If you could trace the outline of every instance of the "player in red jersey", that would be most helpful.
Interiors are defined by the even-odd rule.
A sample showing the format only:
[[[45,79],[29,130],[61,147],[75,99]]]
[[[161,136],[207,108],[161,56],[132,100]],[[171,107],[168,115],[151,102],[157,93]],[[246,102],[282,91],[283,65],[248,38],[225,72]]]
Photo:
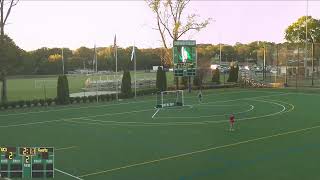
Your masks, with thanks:
[[[229,121],[230,123],[230,129],[228,130],[233,131],[234,131],[234,127],[235,117],[233,113],[230,115]]]

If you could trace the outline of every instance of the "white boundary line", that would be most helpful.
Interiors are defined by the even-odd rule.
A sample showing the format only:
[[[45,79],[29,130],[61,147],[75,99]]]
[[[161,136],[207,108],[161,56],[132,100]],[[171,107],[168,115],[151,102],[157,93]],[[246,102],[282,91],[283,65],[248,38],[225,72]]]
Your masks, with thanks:
[[[55,169],[55,171],[59,172],[66,175],[71,177],[75,179],[82,180],[84,180],[82,178],[78,177],[63,171],[58,169]]]
[[[153,113],[152,120],[156,114],[161,110],[159,109],[158,108],[154,114]]]
[[[158,159],[146,161],[139,163],[131,164],[120,167],[115,168],[87,174],[85,174],[78,177],[86,177],[95,175],[99,174],[103,174],[120,170],[143,165],[151,164],[167,160],[175,159],[190,156],[197,154],[214,150],[219,149],[227,148],[249,143],[261,140],[264,140],[280,136],[282,136],[297,133],[306,131],[318,128],[320,128],[320,126],[312,126],[314,127],[305,128],[292,131],[289,131],[285,132],[257,138],[242,141],[230,144],[223,145],[219,146],[215,146],[210,148],[198,150],[186,153],[170,156]]]
[[[158,123],[138,122],[123,122],[111,121],[95,120],[87,118],[88,119],[81,119],[86,121],[87,122],[71,121],[71,120],[68,122],[76,123],[94,125],[113,126],[111,125],[118,126],[177,126],[196,125],[202,125],[212,123],[221,123],[228,122],[228,120],[205,121],[195,122],[170,122]],[[261,118],[273,116],[283,113],[286,113],[291,111],[295,108],[292,104],[286,103],[292,107],[287,112],[286,110],[287,108],[281,104],[274,102],[270,101],[258,100],[254,100],[257,101],[265,102],[277,105],[282,107],[282,110],[281,110],[277,112],[260,116],[251,117],[236,119],[241,121],[246,120],[248,120]]]
[[[58,151],[71,149],[78,148],[78,146],[71,146],[69,147],[55,148],[55,151]]]
[[[57,122],[74,120],[79,119],[89,118],[98,117],[108,116],[119,115],[125,114],[142,112],[154,110],[155,109],[145,109],[147,110],[131,111],[127,112],[109,113],[97,115],[87,116],[71,118],[66,118],[54,120],[44,121],[33,122],[29,123],[17,124],[8,125],[0,126],[0,128],[16,127],[32,125],[39,124],[43,124]],[[249,98],[242,98],[230,100],[222,101],[216,101],[213,103],[222,102],[230,102],[240,100],[260,98],[267,97],[285,95],[289,94],[287,93],[276,93],[278,94],[262,96],[257,96]],[[186,123],[190,124],[190,122],[176,122],[176,123],[172,125],[176,125],[182,123]],[[195,122],[191,124],[204,124],[202,123],[197,123]],[[170,123],[167,123],[167,125],[170,125]],[[208,104],[210,103],[206,103],[204,104]]]
[[[0,117],[14,116],[30,114],[46,113],[51,112],[55,112],[69,110],[85,109],[94,108],[105,107],[118,105],[131,104],[141,103],[148,102],[152,102],[155,100],[143,100],[141,101],[134,101],[119,103],[111,103],[113,101],[110,101],[110,103],[104,105],[91,105],[93,106],[88,105],[83,107],[79,107],[61,106],[56,106],[60,109],[53,109],[56,107],[52,107],[51,110],[38,111],[34,111],[18,113],[4,114],[0,114]],[[253,92],[262,92],[264,91],[259,91],[253,90],[251,91],[245,90],[241,91],[239,91],[233,92],[235,91],[228,92],[212,93],[205,95],[208,96],[214,96],[224,94],[231,94]],[[270,92],[266,91],[266,92],[274,94],[277,93],[277,94],[281,94],[282,93],[274,92]],[[188,99],[194,98],[195,97],[184,97]]]
[[[87,116],[71,118],[66,118],[54,120],[44,121],[32,122],[30,123],[16,124],[1,126],[0,127],[1,128],[15,127],[24,126],[39,124],[43,124],[57,122],[72,120],[87,118],[99,117],[104,116],[109,116],[125,114],[134,113],[149,111],[153,110],[155,109],[146,109],[148,110],[132,111],[127,112],[113,113],[108,113],[99,115]]]
[[[213,114],[213,115],[197,116],[176,116],[178,117],[172,116],[160,117],[156,117],[156,119],[192,119],[207,118],[217,116],[224,116],[229,114]],[[232,113],[235,114],[239,114],[246,113],[252,111],[255,107],[253,105],[249,105],[250,108],[244,111],[236,112]]]

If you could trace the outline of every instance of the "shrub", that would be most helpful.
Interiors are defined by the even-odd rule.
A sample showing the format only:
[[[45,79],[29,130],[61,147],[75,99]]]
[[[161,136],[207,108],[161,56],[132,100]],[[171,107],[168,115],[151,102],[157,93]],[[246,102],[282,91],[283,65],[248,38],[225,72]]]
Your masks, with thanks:
[[[212,82],[219,84],[220,84],[220,73],[219,69],[214,69],[212,72]]]
[[[88,97],[87,96],[83,96],[82,99],[83,103],[86,103],[88,101]]]
[[[106,101],[111,101],[112,99],[112,98],[110,94],[107,94],[106,97]]]
[[[78,103],[82,102],[81,101],[81,97],[75,97],[75,101]]]
[[[156,80],[156,87],[158,90],[159,91],[163,91],[167,90],[167,83],[166,72],[162,69],[163,68],[159,66],[157,71]]]
[[[39,102],[40,105],[43,106],[45,105],[46,101],[44,99],[40,99]]]
[[[38,106],[39,104],[39,100],[37,99],[36,99],[32,100],[33,107],[34,106]]]
[[[52,104],[54,100],[52,98],[48,98],[47,100],[46,98],[47,105],[50,105],[48,106],[52,105]]]
[[[100,95],[99,98],[100,101],[106,101],[106,95]]]
[[[70,97],[69,100],[70,104],[73,104],[75,102],[75,98],[74,97]]]
[[[15,108],[19,105],[18,102],[14,101],[10,102],[7,102],[8,106],[8,108]]]
[[[68,104],[69,102],[69,91],[68,80],[66,76],[67,75],[61,75],[58,77],[57,92],[57,99],[58,104]]]
[[[230,69],[229,73],[229,77],[227,81],[230,82],[236,82],[238,81],[238,77],[239,67],[238,65],[236,66],[231,66]]]
[[[8,109],[8,103],[4,102],[6,103],[2,103],[3,110],[4,109]]]
[[[27,107],[31,107],[32,103],[30,100],[26,100],[28,101],[25,101],[25,103]]]
[[[89,102],[91,103],[95,101],[96,101],[96,96],[88,96]]]
[[[129,71],[127,70],[125,70],[123,74],[121,88],[121,93],[125,98],[132,97],[131,81],[131,76]]]
[[[23,100],[22,100],[18,101],[19,108],[20,106],[21,108],[24,107],[25,103],[25,101]]]

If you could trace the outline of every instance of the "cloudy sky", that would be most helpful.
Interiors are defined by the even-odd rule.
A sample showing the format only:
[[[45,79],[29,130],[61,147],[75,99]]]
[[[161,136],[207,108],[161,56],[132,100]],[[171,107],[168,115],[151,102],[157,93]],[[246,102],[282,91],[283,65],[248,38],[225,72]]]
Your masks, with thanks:
[[[14,8],[6,28],[6,33],[22,48],[26,50],[33,50],[42,47],[67,47],[75,49],[81,46],[93,47],[95,43],[98,46],[108,46],[113,44],[114,33],[118,34],[117,35],[118,44],[123,47],[131,46],[134,42],[139,48],[156,47],[161,46],[160,37],[157,31],[153,29],[155,27],[154,15],[143,0],[129,1],[113,1],[109,0],[91,1],[76,1],[72,0],[48,1],[41,1],[21,0],[18,5]],[[229,44],[233,44],[237,42],[246,43],[257,40],[263,40],[275,42],[283,42],[285,28],[300,17],[306,14],[307,5],[307,1],[224,1],[208,0],[204,1],[196,0],[192,0],[185,13],[197,13],[203,18],[211,18],[215,20],[203,31],[190,33],[183,37],[183,39],[195,39],[199,43],[207,43],[216,44],[220,42]],[[308,13],[315,18],[320,18],[320,1],[309,1],[309,9]]]

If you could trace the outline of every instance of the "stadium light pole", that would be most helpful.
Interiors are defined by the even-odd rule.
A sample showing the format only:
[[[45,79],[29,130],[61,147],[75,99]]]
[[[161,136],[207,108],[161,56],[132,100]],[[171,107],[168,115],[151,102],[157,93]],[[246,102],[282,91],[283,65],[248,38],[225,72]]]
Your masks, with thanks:
[[[116,98],[117,102],[119,98],[118,95],[118,87],[119,89],[118,84],[118,65],[117,67],[118,63],[117,64],[118,61],[117,50],[116,35],[114,37],[114,43],[115,53],[116,67]]]
[[[219,46],[219,64],[221,68],[222,53],[222,46],[220,41]]]
[[[308,40],[307,41],[308,33],[308,23],[307,25],[308,21],[307,23],[308,19],[308,8],[309,4],[308,0],[306,0],[306,11],[305,26],[305,32],[306,30],[305,35],[305,58],[304,63],[305,71],[304,75],[305,73],[305,79],[307,76],[307,72],[306,74],[307,70],[306,72],[307,68],[307,60],[308,54],[307,56],[308,48],[307,50],[308,46],[307,48],[308,44],[307,46]]]
[[[64,60],[64,52],[62,47],[61,51],[62,65],[62,70],[63,76],[65,74],[64,71],[65,73]]]

